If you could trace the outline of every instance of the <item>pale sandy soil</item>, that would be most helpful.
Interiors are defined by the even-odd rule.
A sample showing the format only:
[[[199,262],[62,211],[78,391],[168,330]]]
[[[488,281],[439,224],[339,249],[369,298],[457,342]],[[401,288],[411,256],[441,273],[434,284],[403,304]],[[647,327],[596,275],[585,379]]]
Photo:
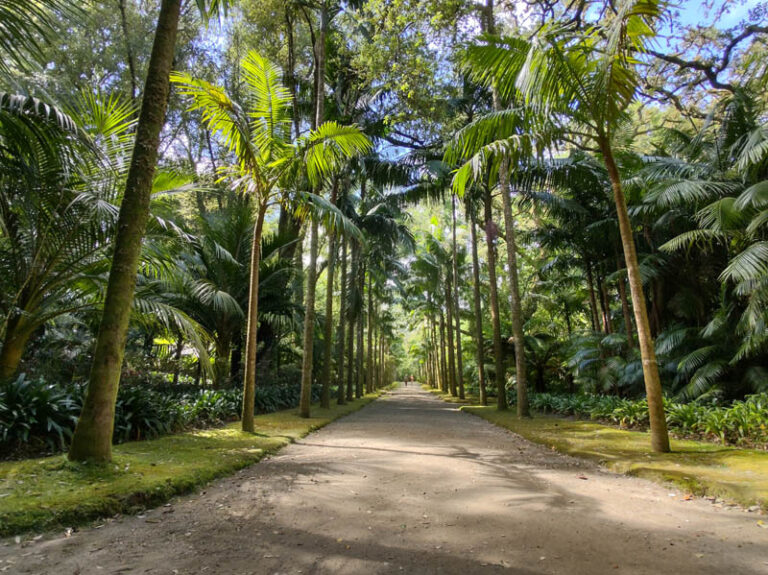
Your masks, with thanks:
[[[142,573],[165,574],[290,574],[446,573],[595,574],[603,573],[736,574],[768,573],[768,530],[757,526],[760,516],[737,509],[719,508],[704,500],[684,501],[680,492],[642,480],[605,473],[592,464],[560,455],[456,409],[415,387],[403,388],[288,447],[275,456],[212,485],[205,490],[139,516],[114,520],[97,529],[83,529],[67,538],[57,533],[19,545],[12,539],[0,542],[0,572],[41,574]]]

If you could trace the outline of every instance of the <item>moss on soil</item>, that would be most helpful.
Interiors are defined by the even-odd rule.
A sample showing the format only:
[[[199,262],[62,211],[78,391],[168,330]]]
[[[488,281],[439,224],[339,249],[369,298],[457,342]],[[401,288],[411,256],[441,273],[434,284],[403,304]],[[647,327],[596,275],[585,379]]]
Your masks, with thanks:
[[[230,474],[253,463],[293,441],[373,401],[379,394],[375,393],[341,406],[335,404],[329,409],[314,407],[310,419],[300,418],[295,409],[257,416],[255,434],[241,432],[238,421],[222,428],[192,431],[163,437],[155,440],[131,442],[115,446],[113,452],[113,462],[109,464],[80,464],[69,462],[64,455],[5,462],[0,462],[0,537],[26,532],[74,526],[97,518],[138,511],[162,503],[175,495],[187,492],[216,478]]]

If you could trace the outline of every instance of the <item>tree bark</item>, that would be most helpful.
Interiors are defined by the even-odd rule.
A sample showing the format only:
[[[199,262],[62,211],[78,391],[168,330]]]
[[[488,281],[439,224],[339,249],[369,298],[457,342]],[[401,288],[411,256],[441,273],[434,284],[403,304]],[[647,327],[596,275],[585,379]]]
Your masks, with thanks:
[[[373,329],[374,321],[373,298],[373,285],[372,270],[368,269],[368,276],[367,305],[368,310],[367,343],[367,358],[365,384],[366,393],[372,393],[372,379],[374,374],[373,355]]]
[[[333,293],[335,274],[336,250],[336,234],[332,231],[328,231],[328,253],[326,295],[325,309],[323,363],[323,371],[321,377],[322,390],[321,397],[321,407],[330,408],[331,367],[333,351]],[[338,185],[338,180],[334,178],[330,200],[332,205],[336,205]]]
[[[315,300],[318,248],[318,223],[315,219],[310,224],[310,259],[307,272],[305,306],[303,345],[302,377],[300,403],[300,416],[304,418],[310,417],[311,390],[313,371],[313,348],[314,342]]]
[[[612,327],[610,319],[610,310],[607,292],[607,288],[604,280],[598,270],[597,277],[598,292],[600,297],[600,306],[602,318],[602,326],[605,334],[612,334]]]
[[[118,0],[118,6],[121,18],[121,23],[126,51],[126,59],[129,72],[131,88],[131,100],[135,103],[138,95],[137,76],[136,71],[135,60],[129,36],[129,28],[127,20],[127,16],[125,6],[125,0]]]
[[[178,384],[181,366],[181,360],[183,348],[184,343],[181,334],[177,334],[176,348],[174,355],[174,369],[172,383],[174,386]]]
[[[443,393],[447,393],[449,389],[448,384],[446,353],[445,324],[444,314],[441,309],[440,314],[440,325],[439,323],[440,336],[440,388]]]
[[[248,308],[248,315],[246,331],[246,347],[245,368],[243,380],[243,396],[241,429],[247,432],[254,432],[255,387],[256,383],[256,356],[257,352],[259,275],[261,238],[265,214],[267,207],[266,201],[261,201],[256,222],[254,226],[251,249],[250,268],[250,278]]]
[[[445,284],[445,292],[444,292],[446,312],[446,326],[448,357],[448,373],[449,389],[452,397],[456,397],[457,393],[455,367],[456,369],[454,350],[454,328],[453,324],[451,282],[449,279]]]
[[[340,406],[345,403],[345,339],[346,335],[345,324],[345,318],[347,303],[347,251],[348,241],[343,237],[341,238],[342,248],[340,277],[341,287],[339,309],[339,323],[337,332],[338,336],[337,365],[337,382],[338,386],[337,397],[337,402]]]
[[[503,411],[508,409],[508,405],[505,387],[505,375],[503,353],[501,341],[501,333],[499,312],[498,291],[496,275],[496,255],[495,250],[496,226],[493,221],[491,191],[486,189],[484,200],[485,231],[488,256],[489,293],[490,297],[491,317],[493,333],[493,341],[495,368],[495,379],[497,391],[497,409]]]
[[[453,294],[454,315],[456,324],[456,349],[457,371],[457,383],[459,398],[465,400],[465,390],[463,376],[463,365],[461,335],[461,322],[459,302],[459,284],[457,254],[456,212],[456,196],[452,195],[452,252]]]
[[[648,406],[652,449],[657,452],[670,452],[670,447],[663,402],[663,395],[653,341],[651,335],[642,283],[631,224],[621,183],[620,175],[614,158],[609,139],[606,135],[598,141],[612,186],[630,288],[637,329],[638,343],[641,353]]]
[[[591,262],[585,259],[585,264],[587,279],[589,298],[591,317],[592,330],[596,332],[599,330],[599,323],[596,298],[594,290],[594,283]]]
[[[133,299],[142,241],[149,214],[150,197],[158,153],[160,133],[164,124],[170,87],[169,78],[173,61],[181,4],[181,0],[163,0],[160,11],[150,59],[136,135],[135,145],[126,181],[125,193],[120,209],[114,251],[100,327],[95,349],[88,389],[81,414],[73,436],[69,454],[70,461],[90,460],[111,461],[111,447],[116,399]]]
[[[9,324],[6,328],[6,332],[2,347],[0,351],[0,381],[11,378],[18,370],[26,345],[32,333],[31,331],[20,329],[21,321],[17,322],[12,322],[16,325]]]
[[[468,209],[470,216],[470,238],[472,253],[473,279],[473,301],[475,321],[476,353],[476,359],[478,368],[478,372],[480,395],[480,401],[482,405],[487,405],[487,394],[485,380],[482,316],[480,290],[480,282],[478,249],[475,217],[474,210]]]
[[[364,392],[364,317],[361,309],[360,315],[357,322],[357,373],[355,393],[357,398],[362,397]],[[365,266],[362,262],[358,267],[358,288],[362,298],[364,293],[365,277]],[[358,253],[358,258],[360,256],[361,247]]]
[[[503,159],[499,177],[499,183],[501,191],[504,217],[507,254],[507,261],[509,269],[509,284],[511,304],[511,315],[515,354],[517,391],[517,416],[522,417],[530,417],[527,388],[527,369],[525,353],[525,342],[523,328],[522,309],[518,273],[515,223],[511,203],[509,180],[508,161]]]
[[[356,366],[355,345],[355,337],[356,319],[352,312],[354,310],[349,310],[348,325],[348,344],[349,354],[347,372],[346,401],[352,401],[354,394],[354,378]],[[349,281],[350,288],[355,289],[357,285],[358,263],[358,246],[355,244],[351,245],[352,258]],[[357,352],[359,355],[359,348]]]

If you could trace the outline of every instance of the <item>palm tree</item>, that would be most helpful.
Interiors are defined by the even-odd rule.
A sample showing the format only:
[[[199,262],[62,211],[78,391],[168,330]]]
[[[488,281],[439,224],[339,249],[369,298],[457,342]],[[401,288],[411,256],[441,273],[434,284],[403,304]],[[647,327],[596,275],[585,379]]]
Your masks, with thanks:
[[[113,245],[123,169],[132,147],[133,107],[117,98],[104,99],[85,94],[70,105],[69,113],[31,97],[3,94],[0,98],[0,142],[4,151],[0,156],[0,291],[0,379],[14,374],[34,332],[63,315],[92,313],[102,306],[110,252]],[[143,254],[142,266],[147,273],[134,293],[133,320],[154,312],[155,318],[189,339],[199,341],[200,326],[168,301],[158,297],[149,275],[167,267],[172,258],[161,249],[164,244],[186,244],[184,234],[165,229],[156,215],[150,221],[148,244],[156,248]],[[153,210],[165,193],[187,183],[186,177],[164,170],[153,180]]]
[[[251,107],[247,110],[228,96],[224,89],[182,74],[175,74],[171,80],[182,86],[182,92],[194,98],[194,109],[201,109],[209,128],[223,137],[225,145],[236,155],[237,164],[226,170],[235,180],[235,185],[255,198],[256,211],[251,250],[242,425],[244,431],[253,432],[256,356],[258,323],[259,249],[266,212],[273,201],[286,201],[286,196],[275,193],[278,186],[305,170],[311,182],[319,183],[336,169],[342,160],[366,151],[370,145],[368,140],[356,127],[327,122],[295,141],[291,140],[291,95],[281,83],[282,72],[274,65],[255,52],[250,52],[241,64],[244,82],[244,94]],[[305,211],[314,213],[312,229],[317,233],[317,213],[327,214],[327,227],[341,227],[345,221],[341,213],[316,196],[305,194]]]
[[[93,460],[106,461],[111,460],[111,445],[115,406],[143,238],[149,215],[150,196],[157,162],[161,130],[164,125],[170,87],[169,81],[175,50],[182,0],[162,0],[136,130],[134,150],[125,182],[125,189],[120,207],[112,261],[88,388],[80,417],[73,436],[68,458],[75,461]],[[207,18],[226,9],[228,0],[201,0],[197,3]]]
[[[557,129],[555,136],[565,134],[594,142],[602,156],[612,187],[633,302],[640,350],[643,359],[646,393],[649,405],[652,449],[666,453],[669,448],[660,377],[651,335],[636,250],[620,175],[614,153],[613,136],[628,107],[635,99],[639,78],[635,53],[643,51],[646,42],[655,34],[654,28],[663,8],[653,0],[625,0],[616,4],[614,17],[582,29],[550,23],[544,26],[534,39],[493,39],[486,45],[469,48],[468,65],[476,79],[496,87],[503,99],[525,103],[540,127],[528,131],[529,137],[520,137],[520,123],[511,131],[494,135],[492,139],[506,154],[523,140],[532,141],[532,132],[541,136],[545,133],[540,126],[546,122]],[[497,123],[519,113],[511,112],[494,117]],[[567,118],[567,122],[558,125],[558,118]],[[539,145],[545,144],[547,138],[539,138]],[[485,156],[492,151],[483,145]]]

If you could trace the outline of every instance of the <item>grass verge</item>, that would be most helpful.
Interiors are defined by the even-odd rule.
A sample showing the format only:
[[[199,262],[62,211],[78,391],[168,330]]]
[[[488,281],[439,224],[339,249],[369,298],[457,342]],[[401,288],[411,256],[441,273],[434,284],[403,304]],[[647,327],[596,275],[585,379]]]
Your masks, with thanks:
[[[216,478],[227,475],[252,464],[289,443],[375,400],[380,393],[374,393],[341,406],[335,404],[329,409],[313,407],[311,419],[300,418],[295,409],[256,416],[256,433],[240,432],[238,421],[222,428],[184,432],[152,440],[125,443],[114,447],[112,464],[80,464],[69,462],[64,455],[0,463],[0,536],[74,526],[101,517],[133,512],[162,503],[173,496],[187,492]]]
[[[490,406],[471,405],[460,409],[514,432],[533,442],[540,443],[567,454],[595,460],[613,471],[663,482],[670,482],[695,495],[720,497],[745,506],[759,505],[763,510],[768,511],[768,452],[755,450],[726,447],[704,442],[685,440],[672,440],[672,453],[662,454],[650,452],[650,438],[648,432],[628,431],[592,422],[538,415],[531,419],[520,419],[512,412],[500,412]]]

